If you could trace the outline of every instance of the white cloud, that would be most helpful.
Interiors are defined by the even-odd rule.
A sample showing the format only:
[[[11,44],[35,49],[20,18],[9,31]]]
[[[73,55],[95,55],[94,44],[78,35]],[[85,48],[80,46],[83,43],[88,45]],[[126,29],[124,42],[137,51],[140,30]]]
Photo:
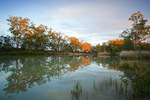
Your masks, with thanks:
[[[10,35],[10,32],[8,32],[9,26],[9,25],[4,23],[0,23],[0,35]]]
[[[3,29],[8,29],[9,26],[7,24],[1,23],[0,22],[0,27]]]
[[[97,43],[102,43],[102,41],[106,41],[109,39],[114,39],[119,38],[119,34],[124,30],[131,27],[131,22],[127,19],[131,16],[127,14],[126,15],[125,5],[111,4],[110,2],[109,4],[105,3],[96,2],[94,3],[83,3],[70,6],[68,6],[60,8],[54,10],[49,13],[49,19],[54,27],[54,31],[55,29],[57,30],[58,28],[55,28],[59,26],[59,31],[60,31],[70,36],[74,36],[85,41],[93,43],[94,46],[96,42]]]

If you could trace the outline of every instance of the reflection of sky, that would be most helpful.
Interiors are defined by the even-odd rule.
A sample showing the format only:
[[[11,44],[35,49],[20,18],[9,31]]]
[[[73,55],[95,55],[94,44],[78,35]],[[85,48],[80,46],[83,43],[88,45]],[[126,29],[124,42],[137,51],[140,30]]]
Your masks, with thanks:
[[[0,81],[3,81],[7,79],[4,79],[10,75],[10,72],[6,73],[4,71],[0,71]]]
[[[87,66],[81,66],[76,70],[71,72],[71,71],[66,72],[68,73],[63,73],[58,76],[50,77],[50,79],[51,81],[41,85],[37,85],[35,82],[33,87],[32,85],[32,88],[28,88],[27,86],[27,91],[24,93],[19,92],[19,94],[12,94],[4,95],[4,93],[3,89],[7,83],[5,79],[11,74],[9,73],[4,73],[3,70],[0,74],[0,84],[2,84],[0,90],[0,94],[2,94],[0,97],[1,98],[6,100],[8,95],[12,95],[12,100],[34,100],[42,100],[40,99],[47,100],[71,100],[71,92],[76,81],[79,80],[80,84],[81,82],[83,93],[82,91],[81,99],[85,100],[86,95],[90,96],[93,90],[93,85],[94,81],[97,85],[98,83],[111,78],[114,79],[118,79],[119,81],[119,75],[123,75],[123,73],[121,72],[107,69],[107,67],[103,67],[102,64],[98,65],[94,62],[91,62],[91,64]],[[101,98],[107,98],[103,96],[105,95],[100,94],[96,96],[99,98],[98,96],[101,96]],[[109,95],[108,99],[112,97],[114,95],[108,94]],[[106,91],[105,94],[106,95],[108,91]],[[51,59],[49,58],[48,58],[49,60]],[[69,67],[64,67],[67,68]],[[44,77],[46,77],[45,75]]]
[[[64,33],[67,35],[71,36],[75,36],[81,40],[83,40],[91,43],[94,45],[98,43],[101,43],[110,39],[116,39],[123,30],[131,27],[131,22],[127,20],[130,16],[130,15],[138,11],[141,11],[145,18],[146,19],[150,20],[150,15],[149,13],[150,9],[150,5],[149,7],[150,1],[148,0],[70,0],[20,0],[0,0],[0,35],[2,35],[11,34],[7,31],[9,27],[6,20],[10,14],[12,16],[18,16],[27,17],[32,20],[31,21],[38,25],[43,24],[53,28],[55,31],[59,31]]]
[[[92,65],[85,66],[81,68],[82,67],[77,68],[79,69],[77,70],[63,74],[63,75],[51,77],[51,81],[44,84],[40,86],[35,86],[31,88],[33,89],[28,89],[28,92],[21,94],[17,95],[18,97],[16,98],[24,100],[23,99],[22,96],[26,96],[27,94],[29,98],[32,99],[40,100],[41,98],[44,100],[71,100],[71,92],[75,83],[77,80],[81,82],[82,88],[82,93],[81,98],[84,100],[87,95],[91,98],[90,96],[93,92],[93,85],[94,81],[97,85],[100,82],[104,81],[111,78],[115,80],[120,78],[119,75],[123,75],[123,73],[118,71],[110,70],[105,67],[104,67],[101,65],[99,66],[94,63],[90,64]],[[109,93],[109,91],[105,91],[104,94],[97,94],[97,98],[98,97],[105,100],[107,99],[114,98],[113,94]],[[106,98],[106,95],[110,95],[108,96]],[[26,99],[28,99],[27,98],[23,98]],[[109,75],[108,73],[109,71]]]
[[[55,100],[69,100],[71,99],[71,95],[70,93],[73,88],[73,84],[78,80],[81,82],[82,86],[83,93],[81,97],[84,100],[87,94],[89,97],[92,93],[93,89],[93,83],[95,82],[97,85],[100,82],[104,81],[111,78],[115,80],[120,78],[119,75],[123,75],[123,73],[119,71],[110,70],[105,67],[104,67],[101,65],[99,66],[94,63],[90,64],[92,65],[82,67],[82,68],[80,67],[76,70],[72,72],[69,72],[63,75],[58,77],[59,76],[51,77],[51,82],[47,82],[47,83],[39,87],[43,89],[39,92],[38,90],[34,90],[35,93],[40,95],[41,92],[43,92],[42,97],[38,97],[41,98],[45,98],[45,99],[49,98]],[[97,94],[98,97],[102,99],[107,99],[114,98],[113,94],[109,93],[109,91],[105,91],[104,94]],[[107,97],[104,96],[108,95],[107,96]],[[109,71],[109,75],[108,73]],[[33,91],[32,89],[31,91]],[[100,96],[102,97],[99,97]]]

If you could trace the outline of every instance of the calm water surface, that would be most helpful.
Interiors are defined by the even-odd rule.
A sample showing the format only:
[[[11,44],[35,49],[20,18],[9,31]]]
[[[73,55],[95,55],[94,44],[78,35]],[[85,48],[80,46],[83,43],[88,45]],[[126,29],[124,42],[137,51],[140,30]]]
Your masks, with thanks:
[[[133,100],[131,99],[140,100],[150,100],[150,66],[149,60],[145,60],[139,61],[135,60],[129,61],[124,61],[117,58],[105,58],[93,56],[29,56],[25,57],[21,56],[4,56],[0,58],[0,100]]]

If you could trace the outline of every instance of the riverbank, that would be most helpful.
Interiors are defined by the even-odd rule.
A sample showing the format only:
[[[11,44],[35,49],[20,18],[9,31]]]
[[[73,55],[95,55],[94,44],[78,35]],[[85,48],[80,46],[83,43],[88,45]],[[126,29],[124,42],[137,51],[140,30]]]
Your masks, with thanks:
[[[84,55],[95,55],[98,53],[93,53],[89,52],[91,53],[81,52],[74,52],[76,53],[70,52],[61,52],[47,51],[23,51],[19,50],[21,51],[11,51],[7,52],[9,51],[4,52],[0,52],[0,55],[72,55],[70,56],[75,55],[81,56]]]
[[[145,59],[150,59],[150,51],[141,51],[141,56],[138,51],[123,51],[121,52],[120,53],[120,57],[123,59],[142,59],[140,58]]]

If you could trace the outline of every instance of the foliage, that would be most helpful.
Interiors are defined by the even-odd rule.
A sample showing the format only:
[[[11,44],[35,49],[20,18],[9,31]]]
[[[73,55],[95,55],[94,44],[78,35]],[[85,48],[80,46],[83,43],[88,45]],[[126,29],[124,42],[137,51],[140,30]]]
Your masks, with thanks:
[[[18,49],[19,47],[19,43],[20,45],[22,41],[21,41],[23,36],[28,33],[29,23],[29,19],[27,18],[17,17],[13,17],[9,16],[9,19],[6,20],[9,22],[10,28],[9,29],[13,35],[14,35],[17,47]]]
[[[33,25],[31,26],[30,33],[25,35],[23,39],[22,49],[23,48],[24,48],[28,50],[44,50],[46,48],[48,39],[46,34],[45,34],[47,30],[47,27],[41,24],[40,26],[36,27]]]
[[[77,50],[80,46],[81,44],[78,39],[74,37],[70,37],[69,39],[71,46],[71,47],[73,51],[73,52],[77,51]]]
[[[97,52],[101,52],[101,46],[102,45],[98,44],[94,47],[96,51]]]
[[[84,52],[89,52],[91,49],[91,44],[86,42],[85,43],[81,43],[81,47]]]
[[[125,45],[124,42],[125,41],[121,39],[113,40],[109,40],[106,44],[105,41],[102,45],[98,44],[95,46],[91,46],[91,44],[86,42],[81,41],[81,42],[75,37],[70,37],[60,32],[56,32],[44,25],[34,26],[36,25],[29,21],[31,20],[27,18],[18,17],[10,16],[9,17],[7,20],[10,26],[10,28],[9,29],[13,36],[12,37],[8,36],[4,38],[3,39],[1,35],[0,45],[1,47],[0,48],[15,48],[24,50],[33,51],[45,50],[48,49],[52,51],[61,52],[65,51],[82,52],[80,51],[87,52],[106,52],[104,51],[111,52],[112,56],[113,55],[117,52],[119,52],[122,50],[122,46],[124,50],[130,49],[133,47],[131,46],[130,46],[127,47],[128,42],[127,45],[125,42]],[[150,48],[150,44],[143,42],[141,42],[149,37],[146,35],[150,33],[150,26],[146,25],[147,20],[145,20],[143,19],[143,15],[139,12],[136,13],[132,14],[129,20],[133,21],[133,25],[132,23],[133,28],[125,30],[126,31],[122,32],[121,37],[128,38],[129,38],[133,41],[134,47],[135,48],[141,50],[139,49],[145,50],[149,50]],[[132,45],[132,43],[130,42],[131,44],[129,45]],[[123,46],[123,43],[124,44],[124,47]]]
[[[14,42],[14,38],[10,36],[0,36],[0,50],[5,51],[9,50],[9,49],[13,48]]]
[[[134,50],[134,46],[132,40],[131,42],[130,38],[125,38],[123,46],[123,50]]]
[[[106,50],[107,45],[106,42],[103,42],[101,47],[101,51],[103,52],[107,51]]]
[[[64,49],[65,44],[67,44],[68,40],[68,36],[65,35],[59,32],[60,33],[56,32],[52,32],[52,30],[51,28],[48,32],[48,36],[50,40],[50,45],[54,51],[63,51]]]
[[[94,50],[97,52],[104,52],[108,50],[106,50],[107,46],[107,43],[105,42],[103,42],[102,45],[98,44],[94,47]]]
[[[134,47],[139,50],[140,53],[140,44],[142,41],[147,39],[148,38],[147,35],[150,34],[150,26],[146,25],[147,20],[144,20],[144,17],[140,12],[139,10],[137,13],[132,14],[130,18],[128,19],[134,22],[133,23],[132,26],[134,26],[130,29],[128,29],[122,32],[122,34],[120,34],[121,37],[126,38],[131,38],[129,39],[133,40],[134,44]]]
[[[107,51],[111,53],[111,55],[115,55],[116,52],[118,52],[122,51],[122,47],[124,43],[124,40],[120,39],[116,39],[118,40],[110,40],[106,43],[108,43],[107,50]]]

